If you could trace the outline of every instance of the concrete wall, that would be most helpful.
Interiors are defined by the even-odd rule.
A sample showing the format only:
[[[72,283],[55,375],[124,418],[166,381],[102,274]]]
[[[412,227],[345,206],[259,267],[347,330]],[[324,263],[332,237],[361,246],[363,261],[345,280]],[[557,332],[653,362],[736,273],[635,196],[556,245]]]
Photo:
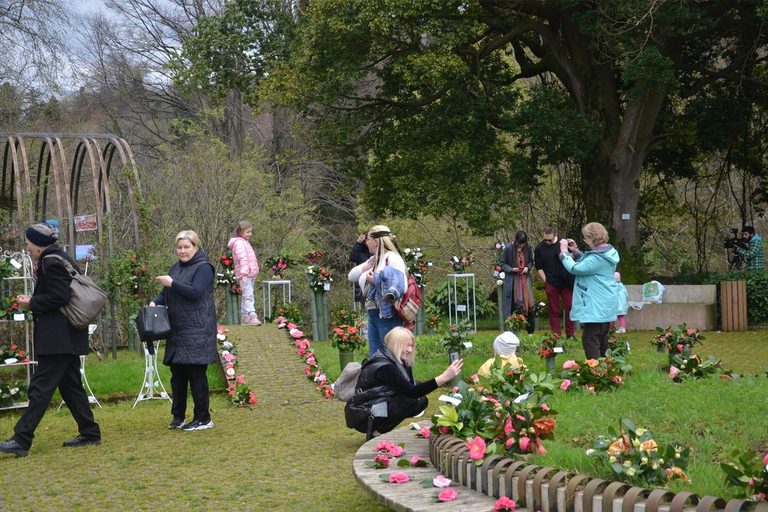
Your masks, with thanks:
[[[626,316],[627,328],[631,330],[653,330],[657,327],[675,327],[680,324],[685,323],[690,327],[702,330],[713,330],[717,328],[716,319],[716,285],[667,285],[665,289],[661,304],[647,304],[640,310],[636,310],[630,307]],[[640,301],[642,294],[642,285],[627,285],[629,301]]]

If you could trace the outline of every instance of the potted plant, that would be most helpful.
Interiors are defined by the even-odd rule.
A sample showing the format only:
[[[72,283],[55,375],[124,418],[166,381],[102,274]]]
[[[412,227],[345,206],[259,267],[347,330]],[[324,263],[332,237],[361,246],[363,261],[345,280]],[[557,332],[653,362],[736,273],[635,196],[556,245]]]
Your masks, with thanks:
[[[555,348],[561,346],[559,342],[559,337],[556,333],[552,332],[548,336],[543,339],[539,353],[540,357],[546,361],[546,365],[551,375],[554,375],[556,370]]]
[[[514,313],[506,319],[506,324],[508,329],[512,331],[514,334],[519,335],[523,331],[527,330],[529,324],[524,314]]]
[[[366,342],[362,337],[360,333],[362,322],[352,325],[344,324],[331,328],[331,336],[332,346],[339,350],[340,369],[342,372],[348,363],[352,362],[354,351],[365,346]]]
[[[658,327],[656,329],[658,333],[654,338],[651,343],[657,347],[657,351],[662,352],[667,349],[670,363],[673,364],[672,357],[678,355],[685,359],[690,358],[693,349],[693,345],[700,344],[704,337],[694,328],[690,328],[684,323],[679,325],[674,330],[669,326],[666,330]]]

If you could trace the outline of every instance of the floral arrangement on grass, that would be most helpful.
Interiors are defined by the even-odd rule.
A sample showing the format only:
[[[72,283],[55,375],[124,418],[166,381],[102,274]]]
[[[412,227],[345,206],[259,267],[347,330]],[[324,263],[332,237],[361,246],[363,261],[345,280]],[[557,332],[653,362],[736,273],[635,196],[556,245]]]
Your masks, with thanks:
[[[521,332],[526,331],[528,327],[528,323],[527,318],[522,314],[518,313],[514,313],[508,317],[505,322],[507,328],[514,332]]]
[[[331,338],[332,346],[341,351],[354,351],[360,349],[366,345],[366,340],[361,336],[359,327],[356,324],[355,326],[344,324],[331,329]]]
[[[325,253],[321,251],[310,251],[305,257],[310,263],[315,264],[320,264],[323,257],[324,257]]]
[[[331,274],[332,271],[318,265],[312,265],[305,268],[305,273],[308,275],[310,288],[315,292],[321,292],[325,290],[325,285],[333,281]]]
[[[290,303],[291,304],[286,304],[276,307],[275,312],[278,320],[281,316],[285,323],[292,323],[298,325],[303,323],[305,319],[298,305]]]
[[[654,438],[654,434],[650,429],[638,428],[629,419],[621,419],[618,433],[613,427],[609,427],[607,436],[601,436],[587,452],[587,455],[604,459],[619,479],[637,485],[653,484],[661,486],[674,479],[690,482],[685,470],[690,449],[670,444],[660,446]]]
[[[557,382],[547,373],[529,375],[523,383],[513,376],[514,383],[501,386],[502,391],[495,392],[476,381],[472,387],[463,382],[458,383],[457,390],[462,400],[457,406],[443,405],[438,407],[439,414],[432,417],[433,426],[431,430],[433,434],[449,434],[467,440],[470,458],[479,466],[487,455],[500,455],[511,456],[515,454],[547,452],[541,444],[542,439],[553,439],[556,422],[553,417],[558,413],[545,403],[552,394]],[[512,400],[518,389],[524,389],[526,394],[518,396],[516,400]]]
[[[609,391],[624,385],[624,375],[631,370],[631,366],[624,357],[609,357],[594,359],[588,359],[578,363],[574,360],[568,360],[563,365],[561,390],[566,390],[572,387],[587,391],[593,394],[604,391]]]
[[[265,264],[266,267],[269,268],[275,277],[282,277],[282,272],[294,266],[295,263],[288,255],[282,254],[278,256],[272,256],[266,259]]]
[[[558,334],[552,332],[541,341],[541,347],[539,350],[539,355],[541,359],[546,359],[555,355],[554,348],[561,346],[560,343]]]
[[[297,348],[297,355],[303,359],[305,363],[304,373],[306,377],[319,385],[315,388],[321,392],[326,399],[331,398],[334,394],[332,387],[315,355],[311,350],[311,343],[304,335],[296,323],[288,322],[286,318],[278,317],[278,328],[287,330],[290,342]]]
[[[687,358],[676,354],[670,357],[670,365],[669,377],[676,382],[681,382],[685,380],[702,378],[719,375],[723,378],[730,379],[723,368],[721,360],[715,358],[711,355],[703,360],[698,356],[694,354]]]
[[[5,364],[13,364],[11,363],[6,363],[6,361],[15,360],[14,363],[26,363],[30,362],[26,352],[18,345],[13,343],[6,345],[0,345],[0,365]]]
[[[656,348],[663,348],[669,351],[670,356],[676,354],[682,354],[691,350],[695,344],[700,344],[705,338],[699,333],[697,329],[689,328],[685,323],[677,326],[674,330],[670,326],[666,329],[659,327],[656,328],[657,334],[651,342]]]
[[[742,453],[735,451],[730,457],[735,461],[731,462],[721,463],[721,468],[726,474],[725,481],[726,485],[740,487],[749,500],[766,502],[768,494],[768,452],[764,455],[758,453],[754,451],[749,451]]]
[[[424,288],[426,285],[425,274],[433,264],[431,261],[427,261],[420,248],[406,248],[404,251],[404,260],[407,268],[410,275],[413,275],[417,284],[420,288]]]
[[[460,258],[457,256],[453,256],[449,261],[450,270],[454,273],[460,274],[465,272],[471,267],[474,262],[474,257],[471,251],[468,255]]]
[[[232,294],[241,294],[242,290],[235,274],[234,263],[231,250],[228,248],[223,251],[219,259],[219,262],[222,268],[222,272],[216,274],[216,285],[218,286],[227,288]]]
[[[629,342],[622,338],[617,332],[615,326],[610,326],[608,334],[608,348],[612,356],[617,357],[622,357],[626,358],[630,351]]]
[[[8,382],[0,380],[0,406],[5,407],[11,406],[15,403],[24,402],[27,398],[27,385],[26,381],[8,381]]]
[[[244,375],[238,375],[236,379],[236,383],[230,383],[228,387],[228,395],[230,400],[234,405],[239,406],[254,405],[258,403],[258,399],[256,398],[255,394],[244,382]]]
[[[219,351],[220,361],[224,370],[227,380],[234,380],[236,372],[235,368],[238,364],[237,355],[237,351],[234,343],[228,340],[227,335],[230,331],[222,326],[218,326],[217,331],[218,353]]]
[[[456,350],[461,351],[464,347],[464,345],[467,341],[470,325],[468,321],[463,320],[451,326],[443,335],[439,340],[439,343],[449,350]]]

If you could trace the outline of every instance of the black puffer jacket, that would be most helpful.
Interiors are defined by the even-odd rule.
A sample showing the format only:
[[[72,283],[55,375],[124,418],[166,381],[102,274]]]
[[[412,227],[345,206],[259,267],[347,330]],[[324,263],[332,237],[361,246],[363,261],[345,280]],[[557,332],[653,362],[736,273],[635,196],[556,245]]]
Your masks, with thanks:
[[[175,262],[168,272],[174,282],[170,288],[164,288],[160,296],[154,301],[158,304],[165,304],[168,308],[169,319],[172,331],[167,341],[163,363],[167,365],[174,364],[190,364],[205,365],[215,363],[218,358],[216,343],[216,316],[213,296],[214,276],[213,267],[208,260],[207,254],[203,250],[199,250],[187,263]],[[203,284],[202,296],[194,300],[188,299],[175,288],[179,286],[191,286],[197,273],[207,266],[211,278]]]
[[[62,262],[55,258],[45,258],[46,256],[54,254],[66,259],[79,273],[80,270],[75,261],[57,245],[51,245],[44,250],[37,261],[37,279],[29,308],[33,312],[34,322],[34,356],[63,354],[84,355],[88,354],[88,331],[75,328],[59,309],[68,304],[70,299],[70,285],[72,278]]]

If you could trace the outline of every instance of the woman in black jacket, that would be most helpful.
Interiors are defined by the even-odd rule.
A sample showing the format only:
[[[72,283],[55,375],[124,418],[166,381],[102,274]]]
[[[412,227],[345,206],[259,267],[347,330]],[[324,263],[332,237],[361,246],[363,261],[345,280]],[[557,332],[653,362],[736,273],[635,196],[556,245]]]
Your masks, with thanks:
[[[362,418],[363,421],[353,419],[349,402],[345,411],[348,426],[364,433],[368,432],[373,437],[390,431],[406,418],[414,416],[425,410],[428,404],[427,395],[439,387],[448,383],[461,372],[463,361],[459,359],[452,362],[443,373],[430,380],[416,384],[412,372],[415,359],[415,339],[411,331],[403,327],[395,327],[384,338],[385,345],[363,366],[357,382],[357,394],[362,396],[382,407],[386,407],[387,417],[374,417],[372,425],[368,424],[367,418]]]
[[[57,240],[49,227],[44,224],[34,224],[26,230],[27,250],[35,260],[36,282],[32,296],[21,295],[16,298],[20,306],[29,308],[34,318],[34,355],[37,365],[28,387],[29,406],[14,427],[15,435],[0,444],[0,452],[12,453],[20,457],[28,455],[36,429],[43,417],[57,387],[78,425],[79,435],[72,440],[63,442],[65,447],[70,447],[100,444],[101,436],[99,425],[95,422],[86,393],[81,382],[80,365],[80,356],[88,353],[88,331],[78,329],[71,324],[59,309],[69,303],[72,278],[60,258],[68,261],[76,271],[80,271],[75,261],[56,244]]]
[[[200,245],[200,239],[194,231],[187,230],[179,233],[175,239],[175,248],[179,261],[172,265],[168,274],[156,278],[165,288],[149,305],[166,305],[172,332],[167,340],[163,364],[170,366],[173,397],[172,408],[173,419],[168,429],[179,428],[186,431],[205,430],[214,426],[209,409],[209,386],[206,373],[208,365],[217,361],[218,357],[216,342],[216,317],[213,294],[214,278],[214,268]],[[188,385],[192,393],[194,404],[194,415],[192,421],[185,423],[185,419]]]
[[[504,283],[504,297],[503,306],[505,318],[515,312],[519,312],[526,317],[528,324],[527,332],[533,335],[535,318],[534,309],[535,303],[532,284],[532,274],[534,266],[534,256],[526,232],[521,230],[516,233],[514,242],[507,245],[502,253],[501,264],[502,269],[505,274]]]

